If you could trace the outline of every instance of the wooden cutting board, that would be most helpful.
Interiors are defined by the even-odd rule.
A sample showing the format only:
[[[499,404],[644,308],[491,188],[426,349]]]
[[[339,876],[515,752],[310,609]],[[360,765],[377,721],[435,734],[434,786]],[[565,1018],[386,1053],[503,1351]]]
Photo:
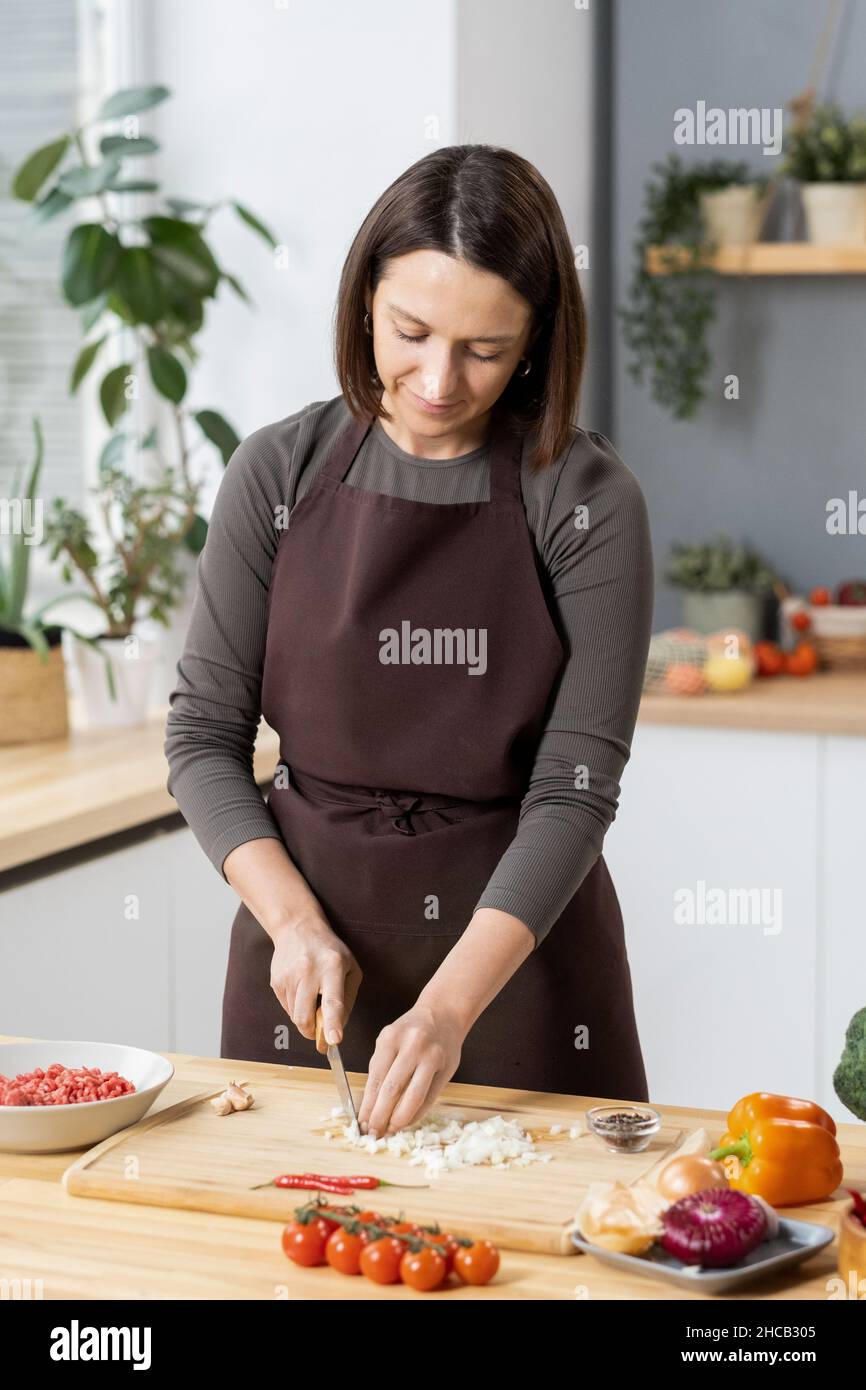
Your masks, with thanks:
[[[73,1195],[282,1221],[291,1221],[293,1210],[315,1194],[253,1187],[284,1172],[365,1173],[405,1185],[350,1198],[387,1214],[405,1213],[407,1218],[490,1240],[503,1248],[561,1254],[576,1254],[568,1234],[578,1205],[590,1182],[605,1180],[633,1182],[686,1140],[687,1130],[667,1123],[643,1153],[622,1155],[606,1150],[594,1135],[584,1132],[572,1140],[567,1128],[578,1123],[583,1132],[586,1101],[575,1099],[574,1111],[564,1117],[561,1110],[514,1110],[439,1102],[435,1111],[469,1120],[501,1114],[517,1119],[550,1161],[505,1169],[490,1166],[460,1169],[427,1179],[422,1168],[390,1153],[368,1154],[345,1145],[341,1137],[325,1137],[339,1125],[330,1115],[336,1095],[328,1073],[313,1078],[312,1069],[291,1069],[284,1079],[247,1082],[236,1076],[256,1097],[253,1108],[220,1118],[208,1102],[220,1089],[206,1090],[146,1118],[81,1155],[63,1174],[64,1188]],[[550,1125],[565,1123],[564,1132],[550,1136]],[[349,1075],[357,1095],[359,1078]]]

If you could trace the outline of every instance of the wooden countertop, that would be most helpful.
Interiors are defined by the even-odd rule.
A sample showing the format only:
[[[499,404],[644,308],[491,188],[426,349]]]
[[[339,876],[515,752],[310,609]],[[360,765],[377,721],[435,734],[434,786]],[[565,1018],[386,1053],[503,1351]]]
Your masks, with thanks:
[[[837,672],[821,671],[807,677],[783,676],[755,679],[745,691],[730,693],[710,693],[693,697],[656,693],[644,693],[639,714],[639,723],[748,729],[770,732],[800,732],[818,734],[866,736],[866,672]]]
[[[0,871],[40,860],[47,856],[178,812],[178,806],[166,789],[167,768],[163,754],[167,707],[153,711],[147,724],[129,729],[88,730],[79,726],[74,708],[70,738],[0,748]],[[805,678],[781,677],[755,681],[745,692],[687,697],[646,693],[641,702],[638,722],[648,724],[866,736],[866,673],[822,673]],[[270,781],[278,755],[279,738],[263,721],[260,725],[254,760],[255,776],[262,786]]]
[[[400,1285],[383,1289],[363,1279],[349,1279],[329,1269],[302,1269],[288,1261],[280,1247],[281,1223],[70,1196],[59,1181],[77,1153],[37,1155],[0,1154],[0,1265],[6,1277],[40,1281],[44,1299],[274,1299],[282,1287],[292,1299],[411,1299],[422,1296]],[[486,1288],[454,1287],[440,1297],[485,1300],[666,1299],[707,1301],[711,1296],[652,1279],[626,1275],[586,1255],[554,1256],[505,1251],[497,1278]],[[835,1241],[801,1266],[723,1297],[729,1299],[827,1300],[827,1280],[836,1276],[838,1247]],[[219,1059],[164,1053],[174,1064],[176,1073],[153,1106],[154,1113],[208,1086],[224,1085],[234,1064]],[[866,1126],[841,1124],[838,1135],[848,1185],[866,1187]],[[456,1104],[494,1105],[506,1112],[517,1093],[496,1088],[449,1085],[443,1095]],[[684,1126],[705,1126],[714,1140],[725,1128],[724,1112],[658,1105],[664,1115]],[[848,1198],[844,1196],[811,1206],[785,1209],[792,1216],[837,1227]],[[560,1111],[566,1123],[593,1101],[589,1098],[538,1094],[540,1105]],[[282,1067],[243,1062],[254,1092],[256,1075],[280,1075]],[[3,1042],[33,1040],[0,1035]]]
[[[0,872],[179,812],[177,804],[166,788],[168,769],[164,754],[166,708],[153,710],[147,724],[130,728],[87,729],[73,722],[67,739],[0,747]],[[270,783],[279,753],[279,738],[263,720],[259,727],[254,756],[254,773],[259,784]]]

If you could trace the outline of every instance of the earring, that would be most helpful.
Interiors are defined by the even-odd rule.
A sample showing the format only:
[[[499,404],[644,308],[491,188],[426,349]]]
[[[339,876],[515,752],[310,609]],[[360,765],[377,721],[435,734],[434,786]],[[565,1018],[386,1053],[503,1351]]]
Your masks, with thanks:
[[[518,373],[522,377],[526,377],[530,373],[532,364],[530,359],[522,357],[521,362],[525,362],[526,366]]]
[[[368,310],[364,317],[364,326],[365,330],[368,334],[372,334],[372,328],[370,314]]]

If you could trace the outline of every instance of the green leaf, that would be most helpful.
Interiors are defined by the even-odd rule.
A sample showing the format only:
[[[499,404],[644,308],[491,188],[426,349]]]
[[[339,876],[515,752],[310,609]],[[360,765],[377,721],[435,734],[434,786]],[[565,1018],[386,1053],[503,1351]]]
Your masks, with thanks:
[[[150,85],[119,90],[104,101],[97,116],[96,120],[109,120],[119,118],[153,108],[171,95],[170,89],[160,85]]]
[[[114,289],[109,293],[106,307],[125,323],[132,325],[135,323],[135,317],[129,307],[118,293]]]
[[[227,272],[222,272],[222,279],[228,282],[237,295],[248,303],[253,304],[252,300],[238,280],[231,274]]]
[[[153,253],[166,269],[187,283],[199,296],[206,297],[213,295],[220,277],[220,271],[207,245],[197,229],[190,224],[174,218],[153,216],[143,219],[143,225],[151,238]]]
[[[232,205],[240,218],[252,229],[258,233],[272,248],[276,249],[278,243],[272,234],[252,212],[239,203],[233,201]]]
[[[100,150],[103,155],[116,153],[124,157],[133,157],[147,155],[157,152],[160,148],[159,143],[150,137],[144,136],[132,138],[127,138],[122,135],[111,135],[103,137],[100,141]]]
[[[81,317],[82,331],[86,334],[95,324],[107,306],[108,296],[104,291],[82,308]]]
[[[156,388],[161,394],[175,404],[179,404],[185,394],[187,387],[187,379],[185,370],[177,357],[159,346],[150,346],[147,351],[148,361],[151,377]]]
[[[167,306],[164,319],[167,331],[176,336],[184,336],[198,332],[203,324],[204,312],[202,300],[193,292],[185,282],[180,280],[160,266],[159,275]]]
[[[79,166],[66,171],[60,178],[57,185],[60,190],[74,198],[92,196],[100,193],[106,189],[119,170],[119,159],[109,158],[99,165],[93,166]]]
[[[232,427],[218,412],[211,410],[203,410],[195,413],[195,419],[205,435],[220,451],[224,465],[227,465],[232,455],[240,442],[239,438]]]
[[[209,205],[199,202],[177,197],[165,197],[165,204],[175,213],[182,217],[185,213],[202,213],[208,211]]]
[[[100,389],[100,401],[105,418],[109,426],[113,428],[116,422],[127,408],[128,402],[126,396],[126,381],[132,370],[130,363],[124,363],[114,368],[104,377]]]
[[[84,346],[78,355],[71,374],[69,389],[70,394],[74,394],[80,384],[90,369],[101,347],[106,340],[107,334],[91,343]]]
[[[55,187],[41,200],[33,204],[32,216],[35,221],[43,223],[64,212],[75,201],[72,197]]]
[[[118,238],[99,224],[93,223],[84,223],[77,226],[71,231],[63,254],[62,277],[63,290],[69,303],[76,306],[88,303],[108,287],[115,273],[121,250]]]
[[[204,548],[208,530],[208,523],[201,515],[197,514],[190,528],[183,539],[183,544],[194,554],[199,555]]]
[[[11,191],[14,197],[26,201],[33,201],[39,190],[60,163],[69,147],[70,139],[69,135],[65,135],[38,149],[28,157],[15,173],[11,185]]]
[[[127,434],[119,431],[112,434],[102,449],[98,463],[99,472],[109,469],[122,460],[128,438]]]
[[[128,179],[116,178],[106,184],[106,191],[125,193],[140,192],[156,192],[160,186],[156,181],[141,179]]]
[[[116,274],[116,286],[118,294],[130,310],[137,322],[152,324],[158,320],[164,308],[164,300],[150,248],[146,247],[124,247],[121,251]]]

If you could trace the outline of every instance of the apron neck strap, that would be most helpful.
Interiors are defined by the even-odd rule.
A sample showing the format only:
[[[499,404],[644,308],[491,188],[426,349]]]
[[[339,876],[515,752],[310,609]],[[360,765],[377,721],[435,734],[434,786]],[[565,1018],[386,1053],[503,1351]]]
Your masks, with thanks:
[[[506,498],[519,501],[521,497],[519,470],[520,440],[494,413],[489,455],[490,500]],[[321,474],[339,482],[344,480],[372,426],[376,417],[372,415],[360,421],[353,417],[339,436]]]

